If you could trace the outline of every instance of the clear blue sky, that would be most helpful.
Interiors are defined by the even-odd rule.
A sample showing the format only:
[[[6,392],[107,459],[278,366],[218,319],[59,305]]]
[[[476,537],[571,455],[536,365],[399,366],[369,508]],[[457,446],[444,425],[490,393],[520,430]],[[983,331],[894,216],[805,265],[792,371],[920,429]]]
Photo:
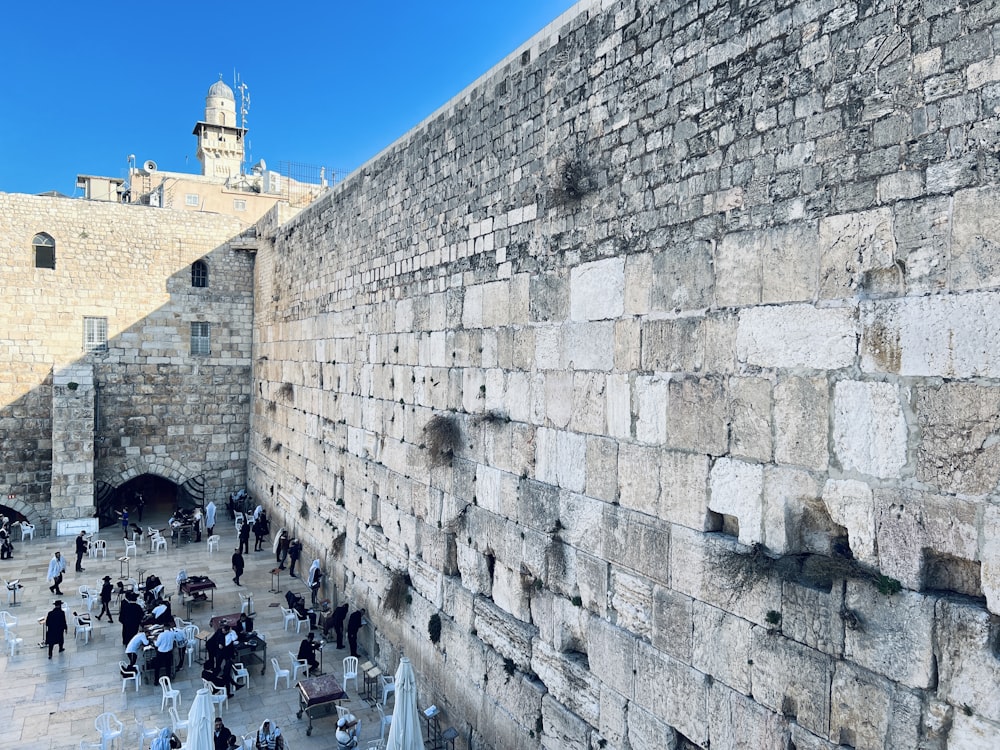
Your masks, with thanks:
[[[134,154],[139,164],[150,158],[163,170],[199,173],[193,125],[203,117],[205,93],[220,76],[232,87],[235,70],[250,89],[249,140],[253,162],[263,158],[273,167],[282,161],[344,169],[355,169],[413,127],[575,3],[570,0],[432,0],[425,2],[330,0],[323,2],[103,2],[51,3],[34,1],[9,3],[4,12],[4,54],[7,72],[0,80],[0,192],[35,193],[53,190],[74,196],[77,173],[124,177],[128,154]]]

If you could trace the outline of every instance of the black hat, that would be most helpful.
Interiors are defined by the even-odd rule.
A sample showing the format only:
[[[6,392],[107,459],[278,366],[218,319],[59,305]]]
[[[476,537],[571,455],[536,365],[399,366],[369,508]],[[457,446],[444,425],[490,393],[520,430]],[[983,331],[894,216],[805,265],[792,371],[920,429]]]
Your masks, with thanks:
[[[61,600],[56,600],[52,603],[54,607],[62,607],[63,603]]]
[[[102,580],[107,581],[109,581],[113,579],[111,578],[113,577],[105,575]]]

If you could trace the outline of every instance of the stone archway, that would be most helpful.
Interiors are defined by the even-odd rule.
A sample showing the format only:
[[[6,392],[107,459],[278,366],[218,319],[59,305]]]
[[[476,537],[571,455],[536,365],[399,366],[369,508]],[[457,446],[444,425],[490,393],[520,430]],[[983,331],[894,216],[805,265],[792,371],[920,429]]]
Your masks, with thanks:
[[[103,482],[111,492],[100,504],[98,512],[103,524],[115,522],[122,507],[128,506],[132,523],[142,523],[144,512],[151,511],[155,514],[158,506],[169,505],[172,511],[176,498],[176,492],[188,479],[188,475],[180,463],[167,457],[132,457],[112,471],[103,473]],[[140,492],[143,497],[144,511],[136,513],[135,492]]]
[[[36,526],[41,527],[42,518],[36,505],[30,504],[15,497],[13,498],[8,498],[0,506],[0,515],[12,515],[4,512],[7,508],[15,514],[24,518],[27,522]]]

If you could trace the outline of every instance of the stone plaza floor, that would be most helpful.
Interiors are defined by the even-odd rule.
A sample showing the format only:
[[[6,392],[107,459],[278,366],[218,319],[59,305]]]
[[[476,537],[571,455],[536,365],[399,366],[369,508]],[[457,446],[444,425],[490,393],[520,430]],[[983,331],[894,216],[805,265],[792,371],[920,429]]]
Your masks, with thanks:
[[[113,583],[121,578],[124,545],[119,527],[104,528],[95,538],[107,540],[107,559],[84,557],[82,573],[74,572],[74,537],[48,537],[21,542],[16,526],[14,559],[0,561],[0,572],[6,580],[20,579],[16,607],[0,599],[0,608],[19,618],[13,632],[24,642],[12,657],[9,646],[0,658],[0,749],[75,750],[100,740],[93,719],[109,710],[125,725],[124,738],[115,747],[140,748],[136,716],[148,727],[170,726],[170,714],[161,710],[162,691],[158,684],[141,683],[138,694],[130,681],[123,693],[118,661],[124,659],[120,624],[94,621],[90,643],[74,639],[72,612],[86,610],[78,586],[96,587],[109,574]],[[296,634],[294,623],[286,631],[280,605],[285,606],[284,591],[291,590],[310,598],[304,581],[281,572],[279,593],[273,593],[275,560],[269,541],[261,552],[245,553],[246,569],[239,588],[232,581],[231,556],[237,544],[235,526],[223,512],[214,531],[222,537],[218,552],[208,552],[205,534],[200,543],[183,543],[152,554],[141,547],[129,563],[131,576],[137,578],[138,569],[158,575],[172,596],[172,613],[188,619],[176,591],[176,575],[181,568],[191,575],[208,575],[216,584],[213,606],[206,602],[193,607],[190,620],[206,631],[213,616],[240,612],[239,591],[254,593],[255,629],[267,634],[267,664],[264,676],[259,663],[250,668],[251,686],[237,691],[222,709],[223,723],[237,736],[255,731],[266,717],[281,728],[288,750],[335,747],[336,712],[314,718],[312,736],[307,736],[308,717],[297,718],[299,693],[294,680],[288,688],[282,679],[276,689],[270,657],[276,657],[282,669],[289,669],[289,651],[296,652],[307,628]],[[65,601],[69,625],[65,652],[48,659],[39,622],[58,597]],[[380,722],[378,710],[350,688],[346,704],[361,720],[361,748],[379,737]],[[201,665],[196,661],[180,670],[172,681],[181,694],[180,719],[186,719],[197,689],[202,688]],[[45,572],[55,549],[68,561],[61,598],[49,593]],[[323,648],[323,672],[342,679],[342,660],[350,651],[336,649],[335,639]],[[153,527],[166,527],[165,519],[145,519]],[[99,602],[93,606],[92,617],[100,610]],[[307,571],[311,560],[301,559]]]

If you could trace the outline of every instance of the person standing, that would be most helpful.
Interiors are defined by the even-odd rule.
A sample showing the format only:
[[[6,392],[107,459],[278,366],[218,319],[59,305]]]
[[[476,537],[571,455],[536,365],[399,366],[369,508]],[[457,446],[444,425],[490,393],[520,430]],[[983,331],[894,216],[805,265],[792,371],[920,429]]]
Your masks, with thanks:
[[[216,717],[214,723],[213,738],[214,750],[229,750],[236,745],[235,737],[232,733],[224,724],[220,717]]]
[[[283,528],[279,533],[279,534],[275,544],[276,554],[276,560],[279,570],[285,570],[285,560],[287,559],[289,546],[289,538],[287,533]]]
[[[128,537],[128,533],[129,517],[127,506],[123,506],[123,508],[120,515],[123,537],[126,538]]]
[[[213,535],[216,521],[216,506],[214,501],[209,501],[205,508],[205,519],[206,531],[209,536]]]
[[[48,613],[45,619],[45,642],[48,647],[48,658],[52,659],[53,649],[55,645],[59,645],[59,652],[61,653],[65,650],[64,643],[65,634],[68,630],[68,626],[66,616],[62,606],[62,600],[56,600],[53,605],[53,609]]]
[[[320,563],[319,559],[315,559],[310,568],[307,580],[311,593],[311,604],[315,607],[317,603],[317,597],[321,584],[323,575],[320,567]]]
[[[291,577],[296,577],[295,568],[301,556],[302,546],[301,542],[296,538],[291,540],[289,547],[289,554],[290,564],[289,571]]]
[[[110,602],[112,597],[113,589],[110,576],[104,576],[102,588],[100,593],[101,609],[96,617],[97,621],[102,619],[102,615],[107,614],[108,622],[113,622],[113,618],[110,609]]]
[[[345,602],[334,610],[332,617],[332,625],[335,631],[337,639],[337,649],[344,649],[343,641],[345,620],[346,620],[349,607],[347,603]]]
[[[201,508],[196,507],[194,511],[192,521],[194,526],[195,538],[196,543],[201,541],[202,534],[201,527],[203,516]]]
[[[53,584],[49,588],[51,592],[57,595],[62,595],[60,588],[66,566],[66,562],[62,559],[60,551],[56,551],[50,560],[47,572],[47,578],[52,580]]]
[[[249,539],[251,527],[249,522],[244,522],[239,531],[239,546],[238,551],[249,553]]]
[[[82,572],[85,570],[82,566],[82,560],[88,549],[88,544],[85,536],[87,531],[81,530],[76,538],[75,543],[76,560],[75,569],[76,572]]]
[[[138,593],[130,591],[126,593],[119,610],[119,622],[122,627],[122,641],[126,646],[130,641],[139,631],[144,614],[143,607],[137,603]]]
[[[351,614],[348,620],[347,633],[351,656],[359,657],[358,648],[358,634],[363,625],[363,619],[366,612],[366,608],[361,608]]]
[[[144,499],[142,493],[137,490],[134,495],[134,503],[136,512],[137,520],[140,524],[142,522],[144,505]]]
[[[253,531],[255,539],[255,546],[254,551],[262,551],[262,542],[267,532],[267,526],[264,514],[262,513],[257,515],[253,523]]]
[[[241,585],[239,580],[243,573],[245,564],[244,559],[239,548],[236,548],[232,557],[232,568],[234,572],[234,576],[233,581],[237,586]]]

